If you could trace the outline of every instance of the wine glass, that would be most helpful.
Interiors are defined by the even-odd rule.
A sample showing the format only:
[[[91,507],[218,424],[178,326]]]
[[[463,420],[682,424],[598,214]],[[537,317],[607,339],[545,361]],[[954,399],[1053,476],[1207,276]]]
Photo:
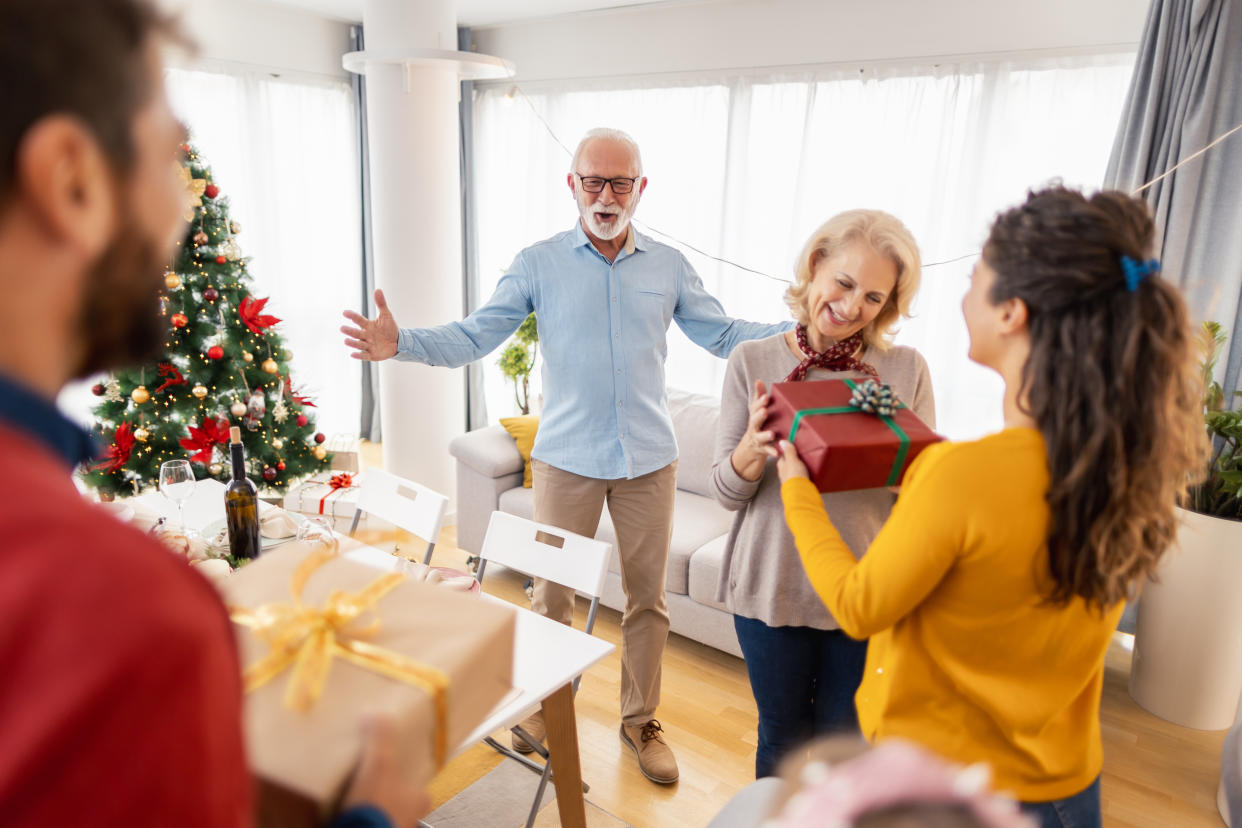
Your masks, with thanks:
[[[185,535],[189,537],[194,534],[185,524],[184,513],[184,502],[192,496],[195,486],[195,476],[189,461],[183,459],[164,462],[160,467],[159,482],[159,488],[162,494],[177,504],[179,512],[181,525]]]

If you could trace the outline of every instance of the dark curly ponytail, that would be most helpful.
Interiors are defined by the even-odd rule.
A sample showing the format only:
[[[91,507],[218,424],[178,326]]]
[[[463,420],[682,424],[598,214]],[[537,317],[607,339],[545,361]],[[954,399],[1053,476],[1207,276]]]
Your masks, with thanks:
[[[1149,255],[1155,227],[1145,204],[1121,192],[1105,191],[1090,197],[1059,186],[1030,193],[1026,202],[996,218],[982,256],[996,274],[990,298],[995,304],[1015,297],[1026,303],[1031,348],[1019,395],[1045,438],[1051,479],[1047,499],[1051,514],[1047,547],[1054,588],[1049,599],[1060,604],[1076,596],[1106,608],[1127,597],[1134,582],[1151,573],[1178,528],[1174,507],[1191,481],[1201,474],[1207,450],[1200,415],[1201,383],[1195,369],[1194,337],[1180,292],[1154,272],[1129,288],[1121,259],[1143,260]]]

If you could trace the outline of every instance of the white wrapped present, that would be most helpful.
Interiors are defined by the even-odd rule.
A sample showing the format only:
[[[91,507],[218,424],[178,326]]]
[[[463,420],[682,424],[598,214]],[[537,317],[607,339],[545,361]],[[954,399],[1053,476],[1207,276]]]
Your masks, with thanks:
[[[334,470],[356,473],[359,471],[359,450],[360,440],[357,435],[343,434],[336,434],[328,440],[326,448],[331,457],[331,463],[330,467]]]
[[[349,531],[356,508],[361,484],[366,474],[351,474],[347,472],[319,473],[309,478],[287,492],[283,504],[286,510],[317,517],[321,516],[330,520],[335,531],[345,533]],[[366,524],[366,515],[362,514],[358,528],[364,528]]]

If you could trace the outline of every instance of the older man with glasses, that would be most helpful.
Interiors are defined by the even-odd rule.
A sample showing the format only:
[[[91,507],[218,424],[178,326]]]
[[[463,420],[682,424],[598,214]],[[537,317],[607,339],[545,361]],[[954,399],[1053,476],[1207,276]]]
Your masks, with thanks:
[[[395,359],[456,368],[485,356],[504,342],[532,311],[536,313],[544,361],[544,410],[532,453],[535,521],[593,537],[606,501],[615,528],[627,605],[622,620],[621,741],[633,750],[645,777],[665,785],[678,780],[678,766],[655,715],[659,699],[662,656],[669,629],[665,584],[674,501],[677,449],[665,393],[666,333],[673,320],[696,343],[723,359],[742,341],[766,337],[789,328],[789,324],[762,324],[730,319],[680,252],[633,231],[631,219],[647,184],[637,143],[620,130],[594,129],[579,142],[566,180],[581,216],[573,228],[520,251],[488,302],[461,321],[425,329],[399,329],[380,291],[376,291],[376,319],[345,311],[352,324],[341,328],[357,359]],[[573,590],[542,581],[535,583],[534,610],[567,624],[573,623]],[[525,731],[541,741],[546,733],[541,713],[521,723]],[[514,749],[528,753],[532,746],[514,736]]]

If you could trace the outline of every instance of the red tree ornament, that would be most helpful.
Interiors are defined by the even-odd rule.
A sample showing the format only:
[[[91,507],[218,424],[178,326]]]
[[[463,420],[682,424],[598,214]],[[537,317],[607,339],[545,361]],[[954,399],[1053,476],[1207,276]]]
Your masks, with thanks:
[[[286,467],[285,461],[281,460],[276,464],[276,469],[280,471],[284,471]]]
[[[309,418],[302,414],[299,414],[296,418],[296,423],[298,427],[305,427],[309,422]]]
[[[105,386],[101,383],[97,383],[91,389],[92,393],[96,396],[103,396],[106,391]]]
[[[274,481],[277,475],[277,469],[269,466],[270,467],[265,467],[262,473],[263,478],[266,482],[270,482]]]
[[[215,259],[215,263],[218,265],[222,265],[226,263],[227,260],[225,256],[219,254]]]
[[[177,368],[169,362],[164,362],[159,364],[158,369],[159,376],[165,377],[165,381],[157,388],[154,393],[158,394],[170,387],[176,385],[184,385],[188,383],[188,379],[184,378]]]
[[[217,290],[213,288],[205,288],[202,293],[203,299],[208,302],[214,302],[219,298],[219,294]]]
[[[175,328],[184,328],[188,323],[188,317],[183,313],[178,312],[171,316],[170,321]]]
[[[264,335],[264,329],[280,322],[281,320],[271,315],[261,313],[269,299],[265,298],[256,300],[248,295],[241,300],[238,309],[239,316],[244,324],[253,332],[260,335]]]
[[[219,360],[223,358],[224,354],[224,349],[218,345],[214,345],[209,348],[207,352],[208,357],[213,360]]]
[[[209,198],[214,199],[219,195],[219,188],[213,183],[208,183],[204,189],[204,195]]]
[[[326,440],[326,436],[321,432],[314,435],[314,441],[318,444],[322,444]]]

